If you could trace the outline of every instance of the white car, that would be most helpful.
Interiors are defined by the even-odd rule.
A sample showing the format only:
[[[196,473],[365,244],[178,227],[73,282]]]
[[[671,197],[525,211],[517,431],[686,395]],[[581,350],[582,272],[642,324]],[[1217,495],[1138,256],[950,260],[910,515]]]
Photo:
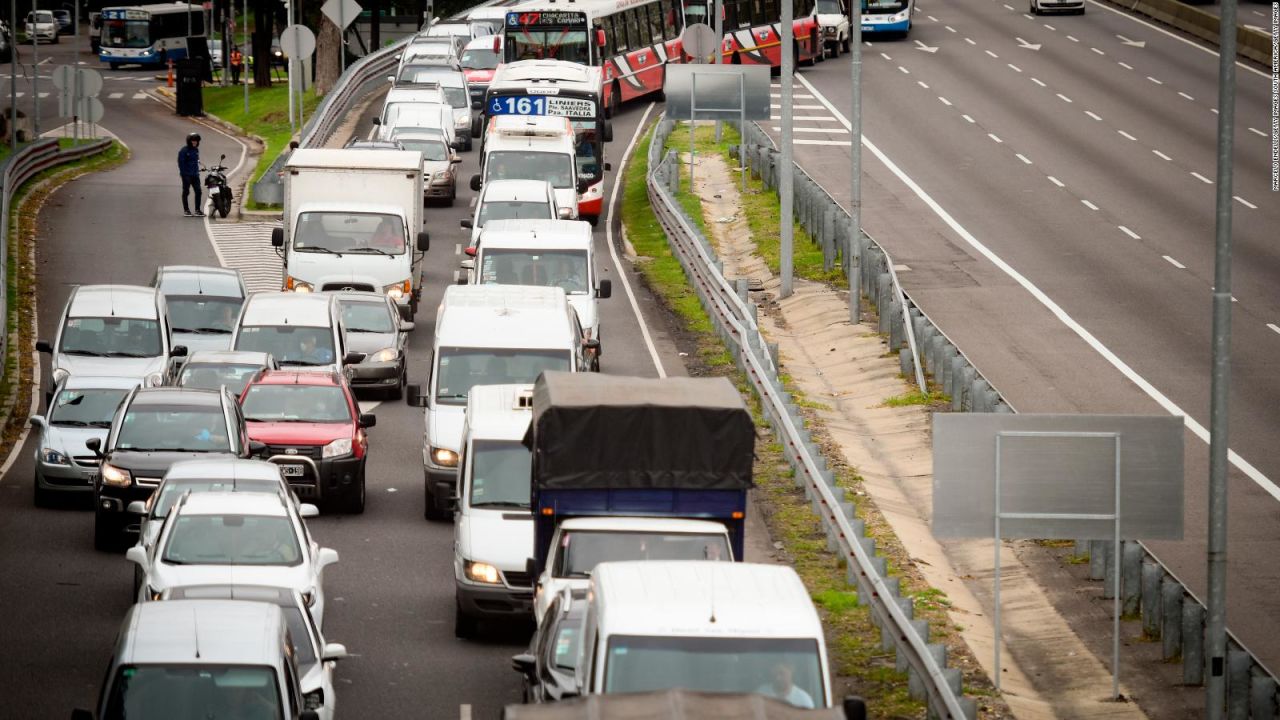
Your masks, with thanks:
[[[1029,12],[1033,15],[1037,15],[1055,12],[1061,12],[1069,14],[1085,14],[1086,8],[1084,0],[1029,0]]]
[[[343,644],[326,642],[319,628],[305,606],[305,600],[298,591],[285,588],[249,585],[228,584],[174,588],[165,593],[163,599],[167,601],[189,599],[262,602],[279,606],[286,622],[299,675],[298,685],[303,696],[304,710],[314,710],[320,720],[333,720],[336,706],[336,690],[333,678],[336,661],[348,657],[347,649]]]
[[[323,627],[324,608],[323,569],[339,560],[337,551],[319,547],[311,538],[298,508],[283,494],[210,492],[185,495],[170,512],[150,552],[136,545],[128,550],[125,557],[143,570],[138,599],[142,602],[159,599],[168,589],[185,586],[236,583],[283,586],[300,591],[319,627]]]
[[[59,23],[51,10],[36,10],[27,13],[25,24],[25,32],[29,41],[59,43]]]
[[[558,206],[554,190],[550,184],[544,181],[526,180],[491,180],[481,187],[473,218],[460,221],[461,227],[471,231],[470,248],[474,249],[477,245],[486,222],[496,220],[569,219],[569,211]],[[468,255],[475,255],[470,249]]]
[[[409,43],[402,52],[397,68],[397,74],[402,66],[415,62],[455,62],[459,59],[460,51],[456,42],[451,38],[418,36]]]
[[[849,18],[844,0],[816,0],[813,13],[819,24],[824,49],[833,58],[838,57],[840,53],[849,51],[851,38]]]
[[[396,140],[398,131],[419,132],[423,130],[439,129],[443,131],[449,146],[459,150],[466,145],[457,137],[452,109],[447,103],[415,103],[396,107],[381,126],[379,140]]]

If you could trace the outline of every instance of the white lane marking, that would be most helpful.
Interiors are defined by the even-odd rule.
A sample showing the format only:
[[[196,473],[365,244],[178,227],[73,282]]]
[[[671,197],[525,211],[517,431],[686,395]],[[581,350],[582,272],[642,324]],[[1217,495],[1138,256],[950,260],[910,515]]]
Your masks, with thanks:
[[[1166,154],[1158,150],[1153,149],[1152,152],[1159,157],[1167,161],[1172,161],[1172,158]]]
[[[1102,121],[1101,117],[1091,111],[1085,111],[1086,116],[1087,115],[1096,121]]]
[[[462,248],[461,243],[457,243],[456,245],[455,243],[455,256],[460,255],[461,255],[462,251]]]
[[[1257,209],[1257,206],[1246,200],[1238,196],[1233,196],[1233,200],[1234,199],[1242,204],[1248,208],[1253,209]]]
[[[793,144],[800,145],[831,146],[851,147],[853,142],[849,141],[821,140],[804,139],[793,139]]]
[[[1207,184],[1213,184],[1214,181],[1195,171],[1191,171],[1190,174],[1194,177],[1203,182]]]
[[[809,99],[813,99],[813,95],[809,94],[805,94],[793,93],[792,97],[795,98]],[[771,98],[781,98],[781,93],[771,93]]]
[[[1068,103],[1072,103],[1073,101],[1068,97],[1061,93],[1056,93],[1057,97]]]
[[[793,121],[803,121],[826,122],[836,122],[835,118],[828,116],[793,116]]]
[[[1033,77],[1032,76],[1031,80],[1038,85],[1042,87],[1047,87],[1046,83],[1043,82],[1037,78]]]
[[[1079,42],[1079,40],[1073,36],[1067,34],[1066,38],[1073,42]]]
[[[902,66],[898,66],[898,68],[902,73],[906,74],[910,74],[909,70]]]
[[[230,267],[227,262],[211,227],[212,209],[212,199],[206,196],[204,203],[208,209],[202,220],[207,237],[220,264],[225,267]],[[197,121],[198,123],[235,142],[241,149],[240,156],[236,164],[227,174],[228,181],[240,171],[246,161],[248,149],[247,145],[238,138],[223,131],[213,124]]]
[[[1003,4],[1003,7],[1011,11],[1015,11],[1015,8],[1007,4]]]
[[[1271,323],[1266,323],[1267,327],[1277,333],[1280,333],[1280,327],[1275,324]]]
[[[1081,202],[1087,207],[1091,210],[1096,211],[1100,208],[1093,203],[1088,200],[1081,199]]]
[[[459,720],[472,720],[472,706],[469,704],[460,704],[460,715]]]
[[[1055,27],[1044,22],[1043,26],[1047,29],[1051,31],[1056,31]]]
[[[618,195],[632,151],[645,129],[647,121],[655,104],[651,102],[644,111],[636,130],[623,153],[623,158],[617,171],[611,192],[606,223],[606,240],[611,258],[638,323],[644,341],[659,377],[663,379],[667,376],[643,315],[639,307],[629,279],[615,249],[613,226]]]
[[[1023,12],[1022,16],[1027,19],[1030,20],[1034,20],[1034,17],[1029,14]]]
[[[955,33],[956,31],[953,27],[949,26],[945,26],[946,30],[950,32]]]
[[[842,128],[805,128],[793,127],[791,131],[796,132],[830,133],[843,133],[848,134],[850,131]],[[781,132],[781,128],[775,125],[772,129],[776,132]]]
[[[1210,111],[1215,114],[1219,114],[1219,110],[1216,108],[1210,108]]]
[[[1119,65],[1129,70],[1135,69],[1131,66],[1124,62],[1118,62]]]
[[[1097,48],[1093,47],[1089,48],[1097,54],[1105,56],[1105,52]]]
[[[1120,230],[1131,238],[1136,240],[1140,240],[1142,238],[1138,234],[1126,227],[1126,226],[1121,225],[1117,227]]]
[[[864,135],[860,142],[873,154],[963,240],[1021,286],[1048,310],[1110,364],[1169,414],[1183,417],[1184,425],[1203,442],[1209,443],[1208,430],[1132,368],[1071,316],[1049,296],[976,238],[909,176],[904,172]],[[1237,453],[1228,449],[1228,460],[1272,497],[1280,501],[1280,488],[1264,474]],[[848,119],[802,76],[797,76],[846,127],[852,127]]]
[[[929,89],[929,87],[925,82],[921,81],[917,81],[917,83],[921,88],[925,89]]]
[[[947,98],[940,96],[939,95],[938,100],[947,106],[952,106],[952,104]]]
[[[939,22],[937,18],[931,15],[927,15],[928,19],[935,22]]]
[[[880,55],[887,61],[891,61],[891,57],[887,54],[881,51]]]
[[[25,92],[17,92],[13,95],[16,97],[23,97],[25,96]]]
[[[1154,83],[1158,85],[1163,85],[1163,82],[1158,79],[1151,76],[1147,76],[1147,79]]]
[[[1186,269],[1186,266],[1182,264],[1175,259],[1168,255],[1163,255],[1162,257],[1171,264],[1175,267],[1179,269]]]
[[[1047,179],[1060,188],[1064,188],[1065,184],[1053,176],[1047,176]]]
[[[38,95],[39,98],[45,98],[49,97],[50,93],[48,92],[40,92]]]
[[[988,133],[988,137],[992,139],[995,142],[999,144],[1004,142],[999,138],[999,137],[992,133]]]
[[[113,92],[108,95],[108,99],[119,99],[123,97],[124,93],[120,92]]]
[[[1190,101],[1194,101],[1194,97],[1184,92],[1180,91],[1179,90],[1178,95]]]
[[[149,96],[144,92],[137,92],[130,98],[134,100],[145,99]]]
[[[1033,164],[1032,161],[1025,156],[1020,153],[1016,153],[1016,157],[1026,164],[1029,165]]]
[[[1132,141],[1136,141],[1137,139],[1136,137],[1122,130],[1118,130],[1117,132],[1128,139]]]
[[[993,58],[998,58],[997,54],[989,50],[984,50],[985,54],[986,54]]]
[[[1097,0],[1088,0],[1091,4],[1149,28],[1169,37],[1212,55],[1218,57],[1219,53],[1214,50],[1164,29],[1156,25],[1119,10]],[[1236,65],[1248,71],[1269,79],[1270,75],[1237,60]]]
[[[1258,129],[1253,127],[1248,127],[1249,131],[1254,133],[1262,137],[1267,137],[1267,134],[1262,131]]]
[[[963,119],[970,123],[975,123],[974,119],[968,115],[966,114],[962,114]]]
[[[971,39],[967,37],[963,39],[965,40],[964,41],[971,45],[976,45],[976,43]]]
[[[1010,63],[1008,66],[1010,68],[1016,72],[1020,73],[1023,72],[1019,67]]]

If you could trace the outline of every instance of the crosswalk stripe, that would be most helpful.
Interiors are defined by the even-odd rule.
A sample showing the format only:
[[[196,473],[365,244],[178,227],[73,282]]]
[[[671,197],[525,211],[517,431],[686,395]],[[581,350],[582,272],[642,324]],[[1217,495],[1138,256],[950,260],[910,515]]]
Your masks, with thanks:
[[[120,92],[113,92],[108,95],[108,99],[118,99],[123,97],[124,93]]]
[[[226,267],[239,270],[244,277],[247,288],[252,292],[279,290],[282,286],[282,268],[280,260],[269,244],[272,229],[280,225],[275,222],[260,222],[228,223],[212,220],[208,225],[218,256]]]

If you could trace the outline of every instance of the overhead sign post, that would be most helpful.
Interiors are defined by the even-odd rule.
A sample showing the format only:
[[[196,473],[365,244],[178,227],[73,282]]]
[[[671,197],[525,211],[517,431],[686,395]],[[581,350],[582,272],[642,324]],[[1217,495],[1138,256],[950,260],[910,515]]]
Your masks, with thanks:
[[[340,35],[339,49],[340,53],[340,70],[345,73],[346,37],[346,30],[364,9],[354,0],[326,0],[321,9],[322,13],[332,21],[338,28]]]
[[[103,87],[103,79],[98,71],[87,68],[77,68],[70,64],[56,67],[52,74],[52,82],[57,90],[59,115],[72,119],[73,142],[78,142],[80,122],[86,122],[94,126],[101,120],[103,113],[103,106],[97,98]]]
[[[667,99],[666,115],[673,120],[688,119],[692,126],[697,118],[730,121],[737,120],[743,128],[747,120],[767,120],[771,118],[769,86],[769,70],[768,66],[746,65],[668,64],[663,91]],[[743,191],[746,185],[745,143],[739,143],[740,174]],[[692,128],[690,180],[693,176]]]
[[[1000,607],[1002,539],[1100,539],[1113,541],[1113,699],[1119,699],[1119,625],[1122,599],[1120,557],[1122,539],[1181,539],[1183,530],[1183,418],[1175,416],[1057,415],[959,413],[934,415],[934,470],[932,531],[936,538],[994,538],[994,683],[1000,689],[1001,628]]]
[[[688,25],[681,34],[680,38],[684,52],[691,57],[691,63],[701,64],[706,62],[715,45],[719,43],[719,39],[711,28],[704,23],[693,23]],[[696,126],[696,120],[693,116],[697,97],[695,89],[697,79],[696,74],[690,76],[690,97],[691,107],[690,130],[690,187],[692,187],[696,154],[695,138]]]

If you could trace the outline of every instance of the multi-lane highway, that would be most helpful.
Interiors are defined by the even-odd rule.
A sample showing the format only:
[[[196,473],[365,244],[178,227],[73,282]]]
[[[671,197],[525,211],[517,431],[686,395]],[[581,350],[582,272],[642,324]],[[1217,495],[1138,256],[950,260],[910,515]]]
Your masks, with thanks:
[[[529,627],[485,627],[478,642],[453,638],[452,527],[447,523],[431,523],[422,518],[421,410],[393,403],[374,406],[379,422],[370,435],[369,506],[364,515],[321,517],[310,522],[318,542],[338,550],[342,561],[327,571],[326,633],[331,641],[346,643],[354,655],[339,668],[339,708],[355,717],[492,717],[504,703],[519,701],[519,678],[510,668],[510,656],[524,647]],[[92,550],[92,514],[76,508],[36,509],[31,501],[32,447],[29,440],[0,484],[0,605],[8,612],[0,637],[6,652],[0,663],[0,686],[6,689],[0,717],[63,717],[74,707],[92,707],[120,622],[131,603],[131,568],[122,556]],[[118,97],[104,124],[132,149],[132,161],[114,171],[77,180],[53,196],[41,218],[38,250],[40,334],[50,337],[70,286],[79,283],[148,283],[157,264],[219,262],[203,220],[182,217],[175,158],[186,134],[197,129],[204,136],[203,158],[226,153],[232,166],[241,155],[241,144],[210,127],[172,115],[172,111],[150,99],[125,106]],[[656,353],[666,374],[684,374],[662,316],[633,276],[629,280],[653,341],[652,353],[606,245],[604,222],[596,232],[601,276],[614,278],[615,296],[602,304],[605,372],[654,376]],[[466,235],[457,222],[471,213],[466,179],[476,170],[476,153],[466,153],[460,171],[459,197],[454,208],[428,207],[425,227],[432,235],[427,287],[411,342],[410,381],[424,380],[422,360],[429,351],[435,306],[458,265]],[[610,157],[616,169],[645,109],[633,106],[616,118]],[[264,231],[256,258],[242,247],[236,265],[279,263]],[[367,133],[376,102],[356,126]]]
[[[1202,46],[1091,0],[1085,16],[1031,16],[1014,0],[968,0],[954,4],[924,1],[909,40],[871,40],[864,48],[864,228],[892,253],[904,283],[920,304],[1019,410],[1026,412],[1163,413],[1172,410],[1187,415],[1186,541],[1154,543],[1154,552],[1198,593],[1204,590],[1207,489],[1207,437],[1216,168],[1217,55]],[[1280,419],[1280,248],[1276,243],[1280,205],[1270,187],[1268,78],[1252,67],[1238,66],[1233,195],[1235,258],[1231,448],[1238,454],[1230,478],[1229,627],[1273,669],[1280,666],[1274,559],[1280,548],[1280,451],[1273,438]],[[804,71],[797,80],[797,159],[843,202],[849,198],[849,64],[842,59]]]

